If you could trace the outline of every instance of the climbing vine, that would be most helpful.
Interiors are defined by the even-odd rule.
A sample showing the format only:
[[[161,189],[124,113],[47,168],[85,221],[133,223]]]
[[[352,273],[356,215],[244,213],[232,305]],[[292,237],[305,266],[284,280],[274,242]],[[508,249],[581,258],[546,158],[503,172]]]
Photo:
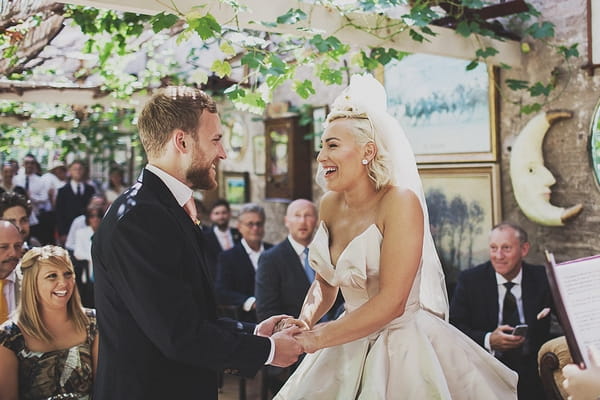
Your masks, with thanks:
[[[238,14],[245,11],[243,3],[236,0],[217,0],[235,10],[232,20],[219,23],[211,13],[210,5],[201,5],[186,13],[179,11],[175,0],[168,3],[169,11],[150,16],[70,5],[65,5],[59,10],[67,21],[80,28],[87,40],[82,51],[96,57],[97,62],[80,66],[72,78],[80,82],[91,76],[101,76],[100,94],[126,99],[134,94],[166,84],[194,84],[205,88],[213,76],[229,83],[225,87],[207,88],[214,95],[226,95],[239,109],[260,113],[271,100],[272,93],[285,82],[292,82],[291,87],[304,100],[315,93],[314,80],[297,73],[302,66],[313,65],[314,77],[326,84],[342,84],[352,71],[371,71],[403,58],[406,53],[390,48],[377,47],[357,49],[333,35],[328,36],[301,27],[298,35],[242,30],[238,23]],[[501,32],[516,33],[522,37],[522,52],[528,53],[531,45],[543,44],[554,49],[562,61],[543,83],[507,78],[503,83],[514,93],[504,94],[505,100],[519,105],[522,113],[534,113],[561,94],[560,90],[570,78],[575,68],[572,62],[578,55],[577,44],[554,44],[552,40],[555,34],[553,24],[543,20],[539,12],[530,4],[527,10],[503,19],[501,29],[497,29],[500,22],[490,23],[481,19],[475,11],[489,5],[481,0],[452,0],[444,2],[428,0],[411,0],[409,9],[404,14],[391,18],[385,15],[397,6],[406,4],[407,0],[360,0],[352,6],[342,6],[331,0],[317,0],[312,7],[329,7],[344,17],[339,30],[351,28],[384,40],[389,40],[406,33],[417,42],[429,41],[436,35],[430,26],[444,18],[450,18],[457,33],[465,37],[488,37],[498,40],[506,40]],[[72,128],[57,130],[56,137],[69,138],[61,142],[66,151],[87,146],[93,150],[101,150],[106,145],[94,138],[100,137],[113,138],[114,126],[128,125],[133,118],[132,112],[95,106],[80,112],[80,119],[63,110],[58,111],[54,118],[72,118]],[[19,26],[5,29],[0,35],[0,50],[5,63],[14,64],[19,62],[18,47],[28,30],[40,24],[40,14],[36,14]],[[282,26],[310,26],[311,11],[292,8],[272,21],[254,21],[273,30]],[[193,47],[185,59],[188,69],[183,69],[173,49],[165,50],[169,41],[181,44],[193,38],[200,39],[202,46]],[[496,49],[480,42],[467,69],[475,68],[478,62],[484,62],[498,53]],[[206,69],[200,68],[201,51],[217,49],[221,55]],[[127,72],[126,66],[142,50],[146,59],[145,67],[135,73]],[[0,151],[15,143],[14,128],[5,127],[0,143]],[[17,80],[27,80],[32,74],[25,67],[7,77]],[[3,115],[27,116],[27,110],[13,105],[11,111],[2,111]],[[355,13],[369,13],[377,16],[367,25]],[[26,127],[33,136],[35,128]],[[509,66],[501,64],[500,68],[508,70]],[[235,74],[239,79],[230,79]]]

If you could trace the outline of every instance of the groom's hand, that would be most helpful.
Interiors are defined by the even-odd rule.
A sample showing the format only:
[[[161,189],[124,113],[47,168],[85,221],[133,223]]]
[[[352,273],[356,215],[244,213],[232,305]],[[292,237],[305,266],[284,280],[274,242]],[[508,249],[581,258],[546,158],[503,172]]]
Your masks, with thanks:
[[[298,360],[299,355],[303,353],[302,347],[294,337],[295,334],[301,332],[300,328],[296,327],[290,327],[279,332],[271,336],[275,344],[275,353],[271,365],[281,367],[286,367],[294,363]]]
[[[265,320],[258,324],[255,331],[258,336],[268,337],[272,336],[275,332],[275,326],[281,321],[285,319],[293,318],[287,315],[279,315],[277,316],[273,316]]]

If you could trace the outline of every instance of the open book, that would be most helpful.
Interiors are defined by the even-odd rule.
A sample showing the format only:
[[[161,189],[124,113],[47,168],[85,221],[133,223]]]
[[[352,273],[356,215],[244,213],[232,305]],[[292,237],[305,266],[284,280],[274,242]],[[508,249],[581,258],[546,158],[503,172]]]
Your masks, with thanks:
[[[558,317],[564,330],[568,346],[574,363],[589,365],[588,347],[592,345],[600,350],[600,255],[578,259],[557,264],[552,253],[546,252],[546,269]]]

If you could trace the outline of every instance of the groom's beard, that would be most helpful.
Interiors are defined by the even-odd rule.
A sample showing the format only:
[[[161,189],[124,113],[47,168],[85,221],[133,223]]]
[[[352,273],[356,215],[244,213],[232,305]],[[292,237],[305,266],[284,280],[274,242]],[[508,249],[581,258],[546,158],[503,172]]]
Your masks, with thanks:
[[[213,174],[217,175],[211,164],[213,163],[209,163],[201,156],[197,158],[195,154],[191,165],[186,172],[186,180],[190,185],[193,190],[210,190],[217,187],[217,183]]]

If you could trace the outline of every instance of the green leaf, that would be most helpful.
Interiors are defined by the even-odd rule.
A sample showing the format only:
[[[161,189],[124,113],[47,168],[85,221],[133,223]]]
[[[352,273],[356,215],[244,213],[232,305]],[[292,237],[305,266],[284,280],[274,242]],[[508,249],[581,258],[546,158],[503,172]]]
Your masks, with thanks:
[[[287,71],[287,64],[279,57],[275,54],[271,53],[269,57],[269,62],[270,66],[268,70],[269,75],[270,74],[277,75],[285,74]]]
[[[547,38],[553,37],[555,35],[554,28],[554,24],[546,21],[542,23],[534,23],[528,28],[526,32],[534,38],[538,39]]]
[[[520,112],[524,114],[529,114],[540,111],[542,107],[542,105],[538,103],[532,103],[534,104],[524,105],[520,107]]]
[[[305,12],[299,9],[290,9],[284,14],[278,17],[275,21],[279,24],[295,24],[302,20],[308,19]]]
[[[478,67],[479,63],[479,61],[477,60],[473,60],[466,66],[466,70],[469,71],[473,70]]]
[[[215,37],[215,34],[221,32],[221,26],[212,15],[208,14],[204,16],[199,18],[195,18],[188,21],[190,28],[196,32],[204,40],[206,40]]]
[[[419,34],[418,32],[413,29],[410,29],[409,32],[409,36],[414,40],[420,43],[422,43],[424,40],[425,39],[423,35]]]
[[[403,19],[408,19],[412,20],[415,26],[420,27],[425,27],[431,23],[435,19],[439,18],[438,14],[430,8],[428,4],[424,2],[420,4],[419,3],[413,4],[409,13],[402,16]]]
[[[569,47],[563,46],[558,46],[558,53],[564,55],[562,56],[566,58],[564,59],[568,59],[572,57],[578,57],[579,55],[578,48],[577,50],[578,43],[576,43]]]
[[[330,84],[336,84],[341,85],[343,82],[343,78],[342,71],[338,68],[333,69],[327,67],[323,67],[318,71],[318,75],[319,79],[325,83]]]
[[[230,100],[234,101],[246,95],[246,91],[242,88],[237,85],[233,85],[223,91],[227,95]]]
[[[220,50],[225,54],[229,56],[232,56],[236,54],[235,50],[231,44],[225,41],[223,41],[220,46]]]
[[[499,53],[500,52],[496,49],[492,47],[487,47],[484,49],[478,49],[476,52],[476,56],[481,58],[484,59],[488,57],[493,56]]]
[[[398,50],[392,48],[388,49],[379,47],[371,49],[371,57],[376,60],[383,65],[387,64],[393,60],[398,60],[404,57],[406,53],[399,52]]]
[[[539,82],[536,82],[533,86],[528,89],[531,96],[538,96],[543,95],[547,97],[554,88],[554,87],[551,83],[546,86]]]
[[[528,87],[528,81],[510,79],[506,79],[505,82],[510,89],[517,91],[515,90],[527,89]]]
[[[308,98],[311,95],[316,93],[316,92],[313,87],[312,83],[313,82],[309,80],[305,80],[303,81],[294,81],[293,85],[293,89],[294,89],[296,93],[304,99]]]
[[[216,75],[220,78],[222,78],[231,74],[232,68],[229,62],[221,60],[215,60],[211,66],[211,71],[215,72]]]
[[[265,54],[251,51],[251,52],[246,53],[241,59],[241,63],[242,65],[246,65],[250,68],[252,69],[256,69],[265,63],[264,62]]]
[[[286,75],[268,75],[265,81],[270,89],[272,90],[278,87],[288,80],[289,78],[286,73]]]
[[[173,14],[162,12],[158,14],[151,18],[150,22],[153,30],[156,34],[164,29],[167,29],[173,26],[179,19],[179,17]]]
[[[466,37],[470,36],[473,31],[471,25],[466,21],[460,21],[456,26],[455,31],[462,36]]]

